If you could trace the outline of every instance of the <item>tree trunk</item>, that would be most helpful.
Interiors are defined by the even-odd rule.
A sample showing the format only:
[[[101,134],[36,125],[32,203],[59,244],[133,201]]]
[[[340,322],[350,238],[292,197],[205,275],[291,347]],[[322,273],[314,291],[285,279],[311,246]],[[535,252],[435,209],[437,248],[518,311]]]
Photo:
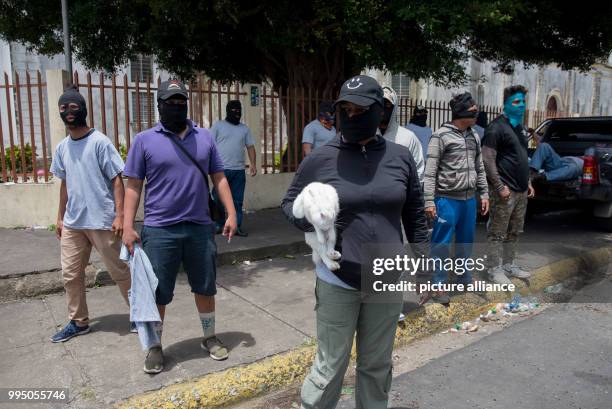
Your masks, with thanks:
[[[301,142],[303,129],[309,122],[317,118],[319,104],[324,101],[334,101],[343,82],[348,78],[359,73],[359,70],[355,70],[352,64],[347,62],[346,51],[337,47],[316,52],[316,58],[309,54],[303,52],[289,53],[285,58],[284,70],[278,70],[276,75],[271,78],[273,90],[281,96],[281,103],[286,119],[286,127],[288,138],[287,145],[281,156],[281,171],[295,171],[303,158]]]

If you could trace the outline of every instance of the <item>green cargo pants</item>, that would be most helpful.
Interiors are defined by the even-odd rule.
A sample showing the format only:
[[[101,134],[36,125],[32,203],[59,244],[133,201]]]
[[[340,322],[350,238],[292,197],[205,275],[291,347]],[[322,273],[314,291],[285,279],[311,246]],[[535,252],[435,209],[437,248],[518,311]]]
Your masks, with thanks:
[[[314,364],[304,382],[301,392],[302,409],[334,409],[339,401],[344,376],[349,363],[353,340],[356,331],[357,360],[355,396],[357,409],[386,409],[392,377],[392,353],[398,318],[402,305],[402,294],[399,292],[388,295],[389,303],[371,302],[366,296],[363,300],[360,291],[350,290],[329,284],[317,279],[316,288],[316,312],[318,348]]]

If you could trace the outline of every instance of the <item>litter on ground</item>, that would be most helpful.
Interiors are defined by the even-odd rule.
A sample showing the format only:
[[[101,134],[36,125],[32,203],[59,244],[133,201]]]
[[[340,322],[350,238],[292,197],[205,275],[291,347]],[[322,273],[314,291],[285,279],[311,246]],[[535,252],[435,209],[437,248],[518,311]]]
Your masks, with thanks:
[[[498,303],[495,307],[491,308],[485,313],[481,314],[474,322],[466,321],[462,323],[457,323],[451,328],[442,332],[442,334],[465,332],[465,333],[476,332],[479,328],[478,322],[485,322],[498,321],[503,317],[510,317],[520,315],[528,315],[541,306],[536,300],[530,299],[522,300],[520,296],[516,295],[510,303]]]

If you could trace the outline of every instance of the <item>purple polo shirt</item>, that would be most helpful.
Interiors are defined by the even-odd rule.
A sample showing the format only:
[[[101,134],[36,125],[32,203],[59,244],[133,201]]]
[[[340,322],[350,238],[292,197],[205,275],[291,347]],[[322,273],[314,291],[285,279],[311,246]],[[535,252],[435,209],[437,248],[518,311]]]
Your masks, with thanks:
[[[145,215],[144,225],[154,227],[167,226],[186,221],[201,224],[212,224],[208,206],[208,179],[204,180],[203,176],[195,165],[169,138],[175,138],[199,163],[208,174],[223,172],[223,162],[208,130],[195,127],[189,120],[189,129],[184,139],[180,140],[176,135],[166,129],[159,123],[155,126],[136,135],[128,154],[123,174],[128,177],[142,180],[146,179],[144,206]]]

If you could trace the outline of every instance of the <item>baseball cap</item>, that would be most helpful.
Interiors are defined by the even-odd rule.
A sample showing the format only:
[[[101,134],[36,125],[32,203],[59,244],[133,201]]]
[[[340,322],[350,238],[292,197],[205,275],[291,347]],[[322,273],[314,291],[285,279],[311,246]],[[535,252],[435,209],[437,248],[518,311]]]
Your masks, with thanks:
[[[359,75],[351,78],[342,85],[338,98],[334,103],[334,107],[340,102],[346,101],[362,106],[369,106],[375,103],[377,103],[384,107],[383,98],[383,91],[381,87],[375,79],[371,77],[363,75]]]
[[[186,99],[188,99],[188,92],[184,84],[178,80],[174,79],[162,82],[158,90],[157,98],[161,100],[166,100],[174,96],[178,95],[182,96]]]

